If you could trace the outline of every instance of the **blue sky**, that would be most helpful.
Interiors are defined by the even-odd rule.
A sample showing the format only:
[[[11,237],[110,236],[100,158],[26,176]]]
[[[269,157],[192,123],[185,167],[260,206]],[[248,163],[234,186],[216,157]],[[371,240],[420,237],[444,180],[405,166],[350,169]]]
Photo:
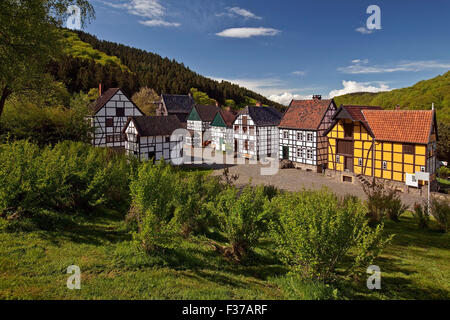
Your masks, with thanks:
[[[346,0],[302,0],[282,1],[241,0],[231,1],[199,0],[92,0],[96,10],[96,18],[85,30],[101,39],[116,42],[150,51],[183,63],[191,69],[203,75],[216,79],[224,79],[244,86],[279,102],[287,104],[293,98],[303,98],[317,93],[327,97],[357,91],[378,91],[409,86],[421,80],[431,78],[450,70],[450,0],[392,0],[384,1]],[[370,5],[378,5],[381,12],[381,29],[368,30],[366,22],[371,14],[365,12]]]

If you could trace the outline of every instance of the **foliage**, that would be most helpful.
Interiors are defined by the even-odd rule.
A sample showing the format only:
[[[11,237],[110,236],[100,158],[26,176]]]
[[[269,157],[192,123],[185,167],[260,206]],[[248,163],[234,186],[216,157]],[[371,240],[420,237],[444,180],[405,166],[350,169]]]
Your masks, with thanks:
[[[346,270],[346,275],[357,275],[362,269],[367,267],[389,242],[392,238],[383,236],[383,224],[378,225],[375,230],[369,227],[366,217],[366,211],[363,205],[355,198],[347,198],[340,200],[333,194],[326,191],[302,191],[304,192],[282,194],[273,199],[272,204],[278,215],[278,222],[273,225],[273,235],[276,245],[276,250],[280,259],[288,266],[293,274],[297,274],[306,279],[316,279],[322,281],[331,281],[337,277],[337,268],[344,268],[349,258],[350,264]]]
[[[46,67],[51,58],[61,54],[60,40],[61,34],[58,29],[67,16],[67,7],[72,4],[76,4],[81,10],[81,18],[83,24],[95,15],[93,7],[87,0],[34,0],[26,1],[4,0],[0,2],[0,29],[1,33],[0,48],[0,90],[0,115],[1,117],[6,100],[12,93],[26,90],[32,87],[39,87]]]
[[[194,100],[196,104],[203,105],[215,105],[216,103],[216,101],[215,100],[210,98],[207,93],[199,91],[199,90],[195,88],[191,88],[190,91]]]
[[[238,188],[230,187],[227,188],[219,194],[215,203],[211,205],[211,210],[217,215],[221,229],[229,242],[229,246],[223,253],[228,257],[238,262],[242,260],[245,256],[266,232],[272,217],[271,211],[266,209],[267,199],[265,196],[263,187],[254,187],[247,185],[241,192]]]
[[[437,197],[433,197],[431,200],[431,213],[438,223],[439,226],[442,231],[447,232],[449,231],[450,227],[450,203],[448,200],[442,199],[438,199]]]
[[[413,215],[414,213],[414,218],[416,221],[418,225],[419,229],[427,229],[429,225],[430,219],[429,215],[428,214],[428,209],[427,205],[423,206],[415,202],[414,206],[414,210]]]
[[[214,202],[216,198],[223,188],[219,177],[213,177],[200,172],[192,172],[183,177],[177,187],[177,198],[176,196],[177,206],[175,216],[178,222],[181,226],[182,235],[187,236],[193,233],[205,232],[209,229],[217,225],[215,217],[211,211],[210,207]]]
[[[446,161],[450,163],[450,119],[447,121],[438,121],[438,135],[437,148],[438,156],[439,160]],[[446,112],[450,112],[450,108]]]
[[[160,100],[160,96],[156,92],[156,91],[152,89],[147,87],[143,87],[137,92],[133,95],[131,99],[146,115],[151,116],[156,115],[156,111],[158,104]]]
[[[91,208],[101,205],[118,206],[128,201],[128,183],[130,167],[126,158],[112,154],[108,150],[90,147],[82,143],[67,142],[59,143],[53,147],[49,146],[41,149],[36,145],[26,141],[6,142],[0,146],[0,213],[8,218],[19,218],[23,216],[33,216],[43,209],[49,209],[58,211],[87,213]]]
[[[25,96],[15,97],[7,102],[3,116],[0,120],[3,138],[8,135],[12,139],[27,139],[42,146],[48,144],[54,144],[66,140],[86,142],[90,142],[90,135],[92,128],[86,118],[90,113],[88,106],[89,102],[87,95],[83,94],[75,94],[70,98],[68,107],[61,105],[51,105],[42,107],[33,100],[33,96]],[[54,103],[63,102],[55,100]]]
[[[330,285],[322,282],[318,281],[303,279],[295,275],[289,275],[277,278],[275,282],[282,288],[284,295],[285,299],[300,300],[336,300],[340,298],[339,294],[337,289]]]
[[[173,248],[177,241],[177,222],[175,218],[177,181],[179,176],[175,169],[162,160],[155,164],[149,161],[142,164],[139,168],[136,177],[133,178],[130,184],[133,214],[138,226],[138,230],[133,233],[133,238],[136,245],[147,253]]]
[[[438,169],[437,174],[438,176],[443,179],[448,179],[449,176],[450,178],[450,168],[449,168],[445,166],[442,166]]]
[[[407,206],[402,203],[400,196],[397,191],[389,188],[386,188],[382,182],[378,182],[374,179],[370,186],[363,185],[363,189],[368,199],[367,201],[368,213],[371,223],[378,223],[382,222],[386,218],[398,222],[401,215],[407,210]]]

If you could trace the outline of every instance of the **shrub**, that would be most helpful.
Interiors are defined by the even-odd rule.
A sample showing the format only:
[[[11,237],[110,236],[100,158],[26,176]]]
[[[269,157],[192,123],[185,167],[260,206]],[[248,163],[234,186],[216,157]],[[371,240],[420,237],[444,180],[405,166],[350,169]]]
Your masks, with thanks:
[[[413,215],[414,213],[414,218],[418,224],[419,229],[427,229],[429,224],[429,216],[427,210],[428,210],[426,206],[423,206],[415,202],[414,206],[414,210]]]
[[[368,211],[368,215],[370,219],[371,224],[375,224],[380,223],[383,219],[387,218],[396,222],[398,222],[401,215],[407,210],[407,206],[403,205],[399,195],[396,190],[385,188],[384,184],[375,181],[368,187],[363,184],[363,189],[368,198],[367,203]]]
[[[162,160],[155,164],[149,162],[145,162],[139,167],[137,175],[132,179],[130,187],[132,198],[132,211],[138,227],[137,231],[133,233],[133,238],[138,247],[148,253],[152,251],[158,251],[171,248],[176,244],[178,230],[176,220],[174,216],[176,205],[176,191],[179,175],[172,166],[165,164]]]
[[[339,298],[338,290],[332,286],[319,281],[303,279],[295,275],[289,275],[275,279],[275,282],[282,290],[285,299],[300,300],[335,300]]]
[[[220,181],[220,177],[214,177],[207,175],[202,172],[190,172],[177,184],[176,209],[175,216],[178,222],[181,226],[181,231],[184,236],[188,236],[193,232],[195,233],[206,232],[209,228],[217,225],[215,217],[211,211],[209,204],[213,202],[222,189]]]
[[[270,210],[267,210],[266,206],[268,199],[264,196],[264,187],[253,187],[248,185],[240,192],[238,188],[230,187],[226,188],[222,193],[218,195],[216,203],[210,205],[211,209],[217,216],[221,228],[229,242],[229,246],[223,250],[224,255],[237,262],[241,261],[249,250],[256,244],[264,233],[268,231],[269,223],[272,217]]]
[[[448,168],[445,166],[441,166],[438,170],[437,174],[439,175],[437,176],[443,179],[448,179],[450,176],[450,168]]]
[[[359,200],[350,197],[340,200],[333,194],[326,191],[305,191],[296,193],[285,193],[273,199],[272,205],[278,214],[279,221],[273,224],[273,235],[276,245],[276,249],[281,260],[290,268],[291,272],[305,279],[314,279],[322,281],[332,281],[337,275],[336,269],[348,264],[346,260],[350,261],[345,273],[349,275],[355,275],[370,264],[390,240],[390,237],[383,237],[383,224],[379,224],[375,229],[370,229],[366,216],[366,210]]]
[[[431,200],[431,213],[438,223],[438,224],[442,231],[447,232],[449,231],[450,227],[450,205],[449,201],[443,200],[441,200],[435,197],[434,196]]]

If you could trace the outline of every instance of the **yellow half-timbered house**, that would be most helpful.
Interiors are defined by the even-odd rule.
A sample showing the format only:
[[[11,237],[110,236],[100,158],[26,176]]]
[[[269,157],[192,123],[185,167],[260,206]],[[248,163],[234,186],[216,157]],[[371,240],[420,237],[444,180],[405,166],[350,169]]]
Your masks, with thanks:
[[[360,106],[342,106],[334,115],[332,124],[325,133],[328,138],[328,169],[341,172],[343,181],[352,181],[354,176],[361,175],[394,181],[404,184],[407,174],[413,174],[420,171],[430,173],[431,187],[435,184],[437,131],[435,110],[384,110],[380,107]]]

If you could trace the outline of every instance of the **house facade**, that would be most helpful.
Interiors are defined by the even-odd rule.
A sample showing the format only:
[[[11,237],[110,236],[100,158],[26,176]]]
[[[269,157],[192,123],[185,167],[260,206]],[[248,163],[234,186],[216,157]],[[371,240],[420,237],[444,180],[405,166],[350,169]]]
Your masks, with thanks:
[[[258,160],[262,157],[278,157],[279,143],[279,133],[278,126],[282,117],[281,113],[272,107],[254,106],[247,106],[239,112],[233,124],[234,149],[237,156],[246,158]]]
[[[438,140],[435,110],[383,110],[379,107],[351,106],[342,106],[333,117],[333,124],[326,132],[328,139],[328,168],[341,174],[342,180],[351,182],[354,176],[358,177],[362,176],[385,180],[398,187],[404,187],[409,175],[413,175],[417,172],[426,172],[430,174],[431,188],[436,188],[436,144]],[[419,185],[423,185],[424,181],[419,181]]]
[[[186,144],[193,146],[204,146],[210,143],[212,139],[210,130],[212,121],[220,109],[218,106],[208,105],[195,105],[192,109],[187,119],[187,130],[190,132],[191,136],[186,139]]]
[[[182,95],[162,94],[156,113],[157,116],[163,116],[174,115],[178,117],[181,123],[187,124],[186,123],[189,115],[191,111],[195,104],[194,100],[190,94],[186,95]]]
[[[130,117],[127,122],[123,130],[126,137],[125,148],[127,154],[137,157],[140,160],[150,160],[157,161],[162,158],[166,161],[180,161],[183,157],[183,143],[182,138],[176,138],[171,136],[174,131],[183,127],[178,118],[174,115],[170,116],[144,116]]]
[[[323,135],[325,131],[332,123],[332,118],[336,110],[336,106],[333,100],[322,100],[320,96],[314,96],[312,100],[292,100],[279,125],[279,149],[279,158],[282,160],[289,160],[293,163],[295,167],[322,173],[323,166],[326,166],[328,160],[327,153],[327,137]]]
[[[236,118],[237,114],[229,110],[219,110],[211,123],[211,127],[212,143],[217,151],[234,151],[233,144],[233,133],[234,135],[233,127],[233,123]]]
[[[92,141],[93,146],[102,147],[106,147],[123,148],[125,145],[125,138],[122,132],[129,116],[143,116],[144,114],[128,97],[122,90],[121,88],[110,88],[103,93],[92,105],[93,113],[91,117],[91,125],[93,126],[94,130]]]

